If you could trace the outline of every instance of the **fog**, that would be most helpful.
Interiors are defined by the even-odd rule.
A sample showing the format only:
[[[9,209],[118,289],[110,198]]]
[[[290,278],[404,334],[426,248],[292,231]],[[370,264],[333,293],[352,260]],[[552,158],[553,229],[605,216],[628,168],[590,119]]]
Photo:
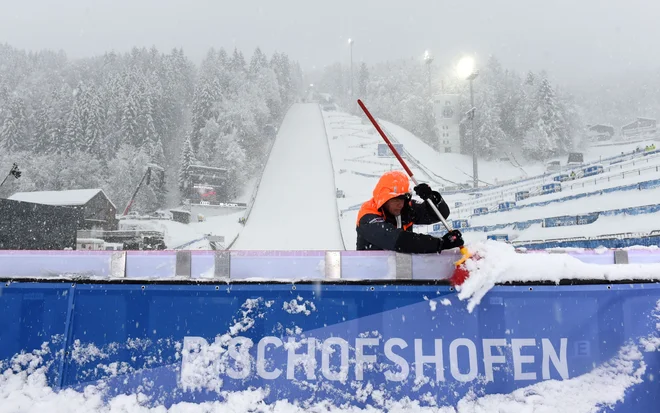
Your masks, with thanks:
[[[48,49],[65,51],[72,58],[97,55],[112,50],[123,52],[135,47],[156,46],[161,51],[180,46],[193,61],[200,61],[210,47],[249,50],[259,45],[265,53],[284,52],[299,62],[304,70],[310,71],[338,61],[345,63],[349,58],[348,38],[354,39],[353,60],[373,63],[390,59],[421,57],[426,49],[431,51],[438,65],[449,67],[460,54],[471,53],[484,61],[489,54],[497,56],[504,66],[520,71],[546,70],[556,79],[569,83],[656,70],[660,65],[660,56],[651,49],[655,39],[660,38],[656,15],[660,15],[660,3],[638,0],[540,1],[518,0],[458,2],[440,1],[357,1],[337,0],[324,2],[300,0],[275,1],[147,0],[134,1],[122,0],[67,0],[63,2],[36,0],[23,2],[2,0],[0,18],[0,40],[18,48],[30,50]]]

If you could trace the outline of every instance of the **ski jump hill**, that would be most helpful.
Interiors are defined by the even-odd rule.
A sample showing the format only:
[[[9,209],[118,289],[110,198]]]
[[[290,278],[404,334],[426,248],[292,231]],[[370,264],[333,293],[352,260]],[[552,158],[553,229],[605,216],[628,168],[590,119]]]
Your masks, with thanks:
[[[351,206],[362,197],[363,184],[389,165],[366,162],[376,140],[351,121],[337,124],[315,104],[296,104],[287,113],[274,144],[245,227],[229,250],[101,251],[0,251],[0,411],[42,411],[46,405],[57,411],[131,412],[135,411],[338,412],[346,411],[477,412],[502,411],[655,412],[660,402],[660,254],[656,248],[533,250],[517,250],[510,244],[481,238],[467,244],[474,257],[465,263],[471,277],[461,286],[452,287],[448,281],[459,253],[450,251],[435,255],[409,255],[383,251],[350,251]],[[357,154],[347,152],[339,126],[355,136]],[[456,177],[424,165],[429,176]],[[346,198],[337,198],[337,188],[346,190]],[[374,169],[370,172],[358,171],[354,165]]]

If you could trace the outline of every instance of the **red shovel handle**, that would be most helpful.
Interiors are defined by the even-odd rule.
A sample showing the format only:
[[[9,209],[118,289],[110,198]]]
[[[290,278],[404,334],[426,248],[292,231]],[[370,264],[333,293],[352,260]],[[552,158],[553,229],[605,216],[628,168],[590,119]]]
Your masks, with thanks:
[[[364,104],[359,98],[357,101],[359,106],[360,106],[376,129],[379,133],[390,149],[399,161],[402,166],[415,183],[417,184],[416,180],[413,178],[413,174],[405,162],[390,141],[382,130],[379,125]]]

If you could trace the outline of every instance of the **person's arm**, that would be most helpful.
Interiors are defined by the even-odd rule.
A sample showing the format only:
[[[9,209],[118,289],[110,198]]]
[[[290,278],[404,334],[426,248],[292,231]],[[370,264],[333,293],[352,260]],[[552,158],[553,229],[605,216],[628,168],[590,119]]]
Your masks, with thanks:
[[[417,224],[424,225],[436,223],[440,221],[439,218],[427,201],[417,202],[413,200],[411,202],[411,206],[414,212],[414,223]],[[449,207],[438,191],[432,191],[430,195],[431,200],[436,206],[439,212],[442,214],[443,218],[447,219],[450,214],[450,210]]]
[[[383,250],[388,250],[405,253],[438,253],[442,248],[442,240],[426,234],[422,234],[409,231],[404,231],[385,221],[383,217],[373,214],[366,214],[361,218],[357,229],[358,233],[370,243]]]

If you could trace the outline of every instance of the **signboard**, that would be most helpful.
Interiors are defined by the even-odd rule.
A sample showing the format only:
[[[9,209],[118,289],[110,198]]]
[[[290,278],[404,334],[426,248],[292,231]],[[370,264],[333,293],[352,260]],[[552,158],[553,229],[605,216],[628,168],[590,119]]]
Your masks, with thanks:
[[[188,169],[188,196],[192,204],[213,205],[217,205],[224,201],[224,187],[227,177],[227,173],[226,169],[196,165],[191,165]]]
[[[584,162],[583,153],[575,152],[571,152],[568,157],[567,164],[581,164]]]
[[[379,143],[378,146],[378,156],[381,157],[394,157],[394,155],[387,144],[383,143]],[[392,144],[401,157],[405,156],[404,155],[403,150],[403,145],[398,143],[394,143]]]
[[[469,227],[469,225],[468,220],[463,219],[459,219],[457,220],[453,220],[452,223],[453,228],[457,228],[455,229],[461,228],[465,228]]]
[[[576,218],[578,226],[579,225],[583,225],[590,224],[596,221],[599,217],[599,212],[594,212],[596,213],[591,213],[582,215],[578,215]]]
[[[230,393],[250,389],[265,389],[265,401],[297,400],[306,405],[324,401],[355,406],[376,405],[378,401],[410,399],[424,406],[453,406],[466,397],[511,393],[551,379],[553,388],[589,383],[628,381],[625,399],[610,407],[614,412],[656,411],[658,403],[657,381],[651,374],[660,371],[660,358],[656,349],[660,285],[651,283],[599,286],[497,286],[489,291],[472,313],[466,310],[466,305],[448,285],[334,284],[197,284],[90,284],[15,282],[4,287],[0,299],[0,309],[7,323],[0,333],[0,365],[21,352],[39,354],[50,386],[81,392],[90,385],[102,385],[104,397],[141,393],[144,406],[224,400]]]
[[[488,208],[486,207],[478,207],[480,208],[475,208],[473,212],[474,215],[483,215],[488,213]]]
[[[508,234],[489,234],[488,236],[487,234],[487,239],[491,240],[500,241],[509,241],[509,237]]]
[[[528,191],[520,191],[516,193],[515,196],[516,201],[520,201],[526,199],[530,197],[530,192]]]
[[[543,219],[543,227],[551,227],[568,226],[577,225],[577,216],[560,216],[558,217],[551,217]]]

